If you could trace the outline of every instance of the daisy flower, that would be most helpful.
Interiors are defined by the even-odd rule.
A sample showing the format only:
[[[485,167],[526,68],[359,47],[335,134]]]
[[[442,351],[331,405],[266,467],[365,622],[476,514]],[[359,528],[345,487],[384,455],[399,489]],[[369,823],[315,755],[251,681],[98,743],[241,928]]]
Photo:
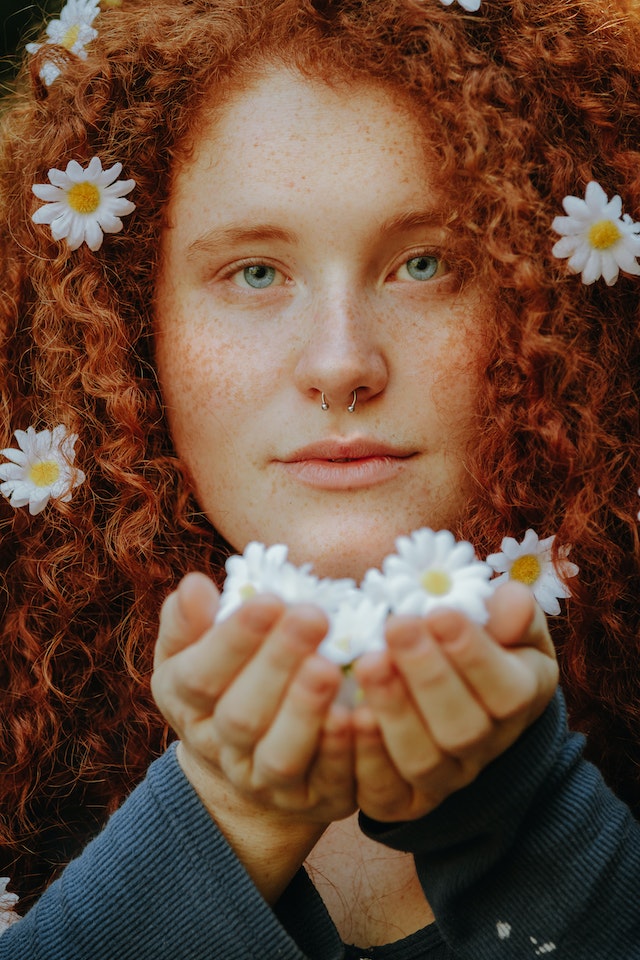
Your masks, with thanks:
[[[545,613],[555,616],[561,612],[558,598],[568,598],[571,594],[559,575],[566,579],[578,575],[579,567],[566,559],[570,550],[569,546],[561,548],[555,566],[552,557],[552,547],[555,535],[541,540],[532,529],[528,529],[522,542],[510,537],[504,537],[501,546],[501,552],[487,556],[487,563],[501,575],[492,582],[496,585],[511,579],[520,582],[530,588],[536,600]]]
[[[288,603],[312,603],[320,607],[330,616],[356,590],[354,581],[346,579],[340,580],[320,579],[311,573],[311,563],[297,567],[287,560],[288,547],[282,544],[276,544],[268,547],[258,542],[250,542],[243,554],[229,557],[225,563],[226,575],[218,615],[219,620],[226,618],[249,598],[261,593],[272,593]]]
[[[452,534],[446,530],[435,532],[427,527],[396,540],[397,554],[388,555],[383,562],[382,571],[370,570],[365,577],[362,589],[374,601],[386,601],[392,613],[423,616],[438,608],[445,607],[459,610],[476,623],[485,623],[488,618],[485,601],[493,592],[493,585],[489,582],[491,567],[476,558],[473,546],[465,541],[456,542]]]
[[[556,258],[569,258],[567,266],[571,273],[581,273],[583,284],[591,284],[602,276],[609,287],[615,283],[621,270],[629,274],[640,275],[640,266],[635,259],[640,253],[640,224],[634,222],[628,214],[622,215],[622,201],[616,194],[610,202],[603,188],[593,180],[586,186],[585,199],[568,195],[562,202],[567,216],[554,217],[551,228],[562,236],[553,246],[552,253]]]
[[[51,169],[48,173],[50,184],[33,184],[32,191],[40,199],[47,202],[31,216],[35,223],[50,225],[53,238],[57,241],[66,238],[70,250],[76,250],[84,241],[93,252],[101,247],[104,233],[117,233],[124,227],[120,218],[135,210],[135,204],[123,197],[135,187],[135,180],[116,180],[122,170],[122,163],[117,163],[104,171],[99,157],[93,157],[85,170],[76,160],[69,161],[65,171]]]
[[[480,8],[481,0],[458,0],[459,4],[465,10],[469,12],[475,12]],[[452,4],[453,0],[440,0],[444,5],[448,6]]]
[[[9,878],[5,877],[0,877],[0,934],[13,923],[19,919],[19,915],[13,909],[19,898],[16,894],[7,892],[6,888],[9,882]]]
[[[28,505],[30,514],[35,515],[43,510],[50,499],[66,502],[71,499],[73,489],[84,481],[86,475],[74,465],[76,434],[69,433],[64,425],[58,425],[51,431],[46,429],[38,432],[31,426],[26,431],[16,430],[15,435],[19,449],[7,448],[0,451],[10,462],[0,464],[0,491],[14,508]]]
[[[60,18],[50,22],[45,31],[48,37],[47,44],[54,44],[65,48],[82,59],[86,59],[87,55],[85,46],[98,35],[92,24],[99,11],[99,5],[98,0],[68,0],[60,14]],[[60,68],[53,62],[46,62],[41,71],[40,75],[44,83],[48,86],[60,75]],[[44,45],[30,42],[25,48],[29,53],[34,54]]]
[[[345,667],[367,651],[383,649],[385,645],[384,628],[388,613],[388,605],[384,602],[376,602],[355,589],[351,594],[347,595],[335,612],[330,615],[330,629],[318,649],[318,653],[335,663]]]

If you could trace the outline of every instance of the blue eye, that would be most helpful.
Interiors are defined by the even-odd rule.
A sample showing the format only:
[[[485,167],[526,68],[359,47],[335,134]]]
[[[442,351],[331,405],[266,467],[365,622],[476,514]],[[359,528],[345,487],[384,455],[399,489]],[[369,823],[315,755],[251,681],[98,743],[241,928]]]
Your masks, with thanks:
[[[412,279],[421,281],[428,280],[434,277],[438,271],[440,263],[437,257],[426,255],[422,255],[409,259],[405,264],[407,272]]]
[[[250,286],[257,289],[268,287],[273,284],[276,278],[277,272],[275,268],[264,264],[255,264],[242,269],[242,274],[243,280]]]

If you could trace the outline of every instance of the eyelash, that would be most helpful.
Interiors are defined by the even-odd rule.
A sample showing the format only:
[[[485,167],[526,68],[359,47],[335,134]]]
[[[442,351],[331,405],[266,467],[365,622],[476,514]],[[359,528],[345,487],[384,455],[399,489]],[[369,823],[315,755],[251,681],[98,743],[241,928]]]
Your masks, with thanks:
[[[273,270],[283,278],[282,282],[276,285],[280,286],[286,285],[290,280],[279,268],[264,259],[254,258],[248,258],[248,259],[237,262],[223,275],[223,279],[229,280],[233,283],[233,278],[249,268],[254,267],[263,267]],[[243,289],[267,289],[274,285],[272,283],[267,287],[262,288],[258,287],[253,288],[249,285]],[[243,288],[239,282],[236,286]]]
[[[407,267],[409,263],[422,259],[436,261],[435,271],[432,275],[419,279],[415,277],[410,278],[416,283],[427,283],[431,280],[436,280],[449,270],[445,260],[434,251],[420,249],[407,255],[389,272],[388,278],[397,279],[397,275],[403,267]],[[263,259],[255,258],[248,258],[235,263],[223,276],[223,279],[234,281],[234,277],[240,275],[246,270],[252,267],[263,267],[273,271],[282,278],[281,282],[276,284],[272,283],[266,284],[263,288],[258,285],[252,287],[249,283],[245,286],[240,283],[234,284],[242,289],[269,289],[274,286],[283,286],[292,281],[280,269]]]

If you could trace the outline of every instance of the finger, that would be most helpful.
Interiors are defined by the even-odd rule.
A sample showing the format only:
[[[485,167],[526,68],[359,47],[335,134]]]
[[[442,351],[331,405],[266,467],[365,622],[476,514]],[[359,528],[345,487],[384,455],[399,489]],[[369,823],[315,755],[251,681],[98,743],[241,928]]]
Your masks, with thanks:
[[[260,596],[252,599],[241,607],[229,618],[212,626],[188,649],[183,650],[173,661],[169,672],[156,674],[155,684],[166,683],[169,688],[168,695],[171,700],[188,707],[194,717],[200,718],[212,715],[216,703],[225,690],[255,653],[284,612],[284,604],[276,598],[268,596]]]
[[[384,822],[401,819],[400,811],[405,811],[410,807],[413,792],[410,784],[402,778],[389,755],[376,716],[368,707],[358,707],[354,714],[355,740],[355,769],[357,785],[357,804],[369,816]]]
[[[308,605],[300,605],[286,609],[256,653],[221,697],[216,714],[216,724],[221,740],[241,751],[251,752],[273,721],[285,692],[302,661],[314,651],[326,634],[328,620],[319,609]]]
[[[329,798],[341,798],[343,810],[338,816],[345,816],[355,808],[355,779],[353,733],[350,709],[335,703],[330,708],[324,724],[319,749],[311,771],[310,780],[310,793]]]
[[[257,788],[265,786],[286,786],[304,779],[308,776],[309,768],[317,752],[327,714],[341,682],[341,674],[338,667],[324,658],[312,656],[305,660],[290,685],[274,721],[256,747],[253,768],[253,786]]]
[[[552,692],[557,682],[557,666],[555,660],[533,647],[502,647],[485,630],[453,611],[442,611],[429,618],[428,623],[432,636],[461,679],[490,716],[497,720],[504,720],[523,710],[535,709],[544,691]],[[501,632],[506,636],[508,627]]]
[[[387,631],[387,644],[392,659],[407,689],[434,741],[445,752],[460,755],[488,735],[493,723],[486,709],[451,662],[434,637],[430,622],[422,619],[398,618],[390,621]],[[469,621],[454,611],[446,611],[447,619],[449,614],[464,627],[474,629]]]
[[[155,652],[155,666],[163,662],[197,640],[214,622],[220,595],[211,580],[202,573],[194,572],[186,575],[175,590],[164,601],[160,614],[159,634]]]

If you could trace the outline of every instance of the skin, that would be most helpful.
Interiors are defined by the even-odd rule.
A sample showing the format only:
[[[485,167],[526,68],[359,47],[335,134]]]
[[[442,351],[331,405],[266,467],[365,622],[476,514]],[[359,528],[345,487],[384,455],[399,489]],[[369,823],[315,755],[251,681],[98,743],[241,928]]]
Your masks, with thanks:
[[[272,68],[230,98],[215,117],[204,118],[191,159],[178,169],[169,206],[157,292],[157,367],[176,448],[191,470],[201,506],[217,528],[239,552],[250,539],[287,543],[295,563],[312,559],[318,574],[359,577],[391,550],[398,534],[423,526],[449,526],[464,509],[470,486],[463,462],[472,427],[483,356],[482,317],[492,299],[461,278],[441,222],[426,140],[406,101],[380,86],[332,87]],[[206,576],[187,576],[163,606],[152,686],[161,711],[180,737],[179,759],[185,773],[266,899],[273,903],[331,824],[361,809],[376,820],[391,821],[421,817],[471,780],[543,711],[557,683],[557,668],[544,617],[525,588],[512,583],[495,592],[484,629],[445,609],[425,618],[394,618],[387,627],[387,650],[362,657],[355,668],[366,702],[353,711],[335,703],[341,671],[315,653],[328,624],[313,606],[285,606],[274,597],[256,597],[219,625],[214,623],[219,594]],[[320,440],[357,436],[394,443],[411,453],[388,475],[374,463],[370,482],[361,483],[358,463],[343,468],[357,479],[338,488],[304,482],[282,462],[288,450]],[[246,265],[274,268],[273,283],[256,290],[247,283]],[[429,280],[410,275],[408,261],[433,256],[438,269]],[[407,933],[428,921],[422,893],[420,906],[410,909],[402,926]],[[365,929],[369,944],[398,937]],[[351,904],[347,879],[331,876]],[[354,389],[358,390],[356,414],[346,411]],[[239,235],[256,222],[270,229]],[[330,401],[330,411],[321,410],[322,391]]]
[[[448,205],[439,198],[428,158],[428,141],[406,102],[378,87],[333,88],[275,69],[232,97],[218,114],[203,119],[192,158],[176,174],[162,244],[163,263],[156,293],[157,340],[156,361],[174,444],[192,472],[199,502],[221,534],[240,552],[250,540],[288,543],[290,559],[299,564],[312,558],[317,574],[358,577],[392,551],[396,537],[425,525],[444,529],[452,524],[471,488],[464,462],[484,357],[481,318],[491,300],[475,283],[461,284],[461,271],[441,223]],[[302,482],[287,460],[302,446],[325,441],[383,443],[403,454],[394,477],[357,487],[362,470],[353,467],[353,488],[334,490]],[[250,264],[275,271],[272,285],[252,290],[242,270]],[[437,269],[432,279],[416,280],[408,273],[407,262],[426,254]],[[356,412],[347,409],[357,388]],[[320,408],[323,391],[330,410]]]

